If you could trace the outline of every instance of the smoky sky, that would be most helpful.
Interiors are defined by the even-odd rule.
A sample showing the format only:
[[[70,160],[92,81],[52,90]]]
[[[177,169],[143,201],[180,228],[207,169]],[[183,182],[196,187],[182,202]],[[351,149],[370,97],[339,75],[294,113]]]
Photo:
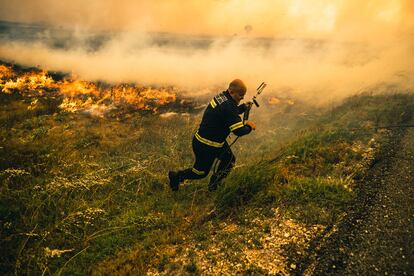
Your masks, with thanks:
[[[111,34],[102,46],[92,51],[81,43],[67,49],[58,49],[42,42],[6,41],[0,45],[0,58],[27,65],[38,65],[47,69],[70,71],[82,78],[115,82],[133,81],[138,83],[182,86],[194,91],[224,85],[234,78],[242,78],[252,88],[262,81],[267,81],[273,91],[287,91],[305,98],[323,100],[345,96],[385,84],[411,91],[414,87],[412,78],[414,67],[412,55],[414,48],[414,2],[409,0],[369,0],[365,1],[347,0],[268,0],[256,1],[215,0],[195,1],[185,0],[119,1],[108,0],[72,1],[36,0],[0,0],[0,20],[7,21],[42,24],[63,30],[70,29],[76,36],[71,38],[81,42],[91,33],[101,32]],[[154,43],[154,33],[169,33],[165,45]],[[44,31],[41,35],[46,38],[56,36],[56,31]],[[204,46],[205,39],[197,40],[199,36],[209,38]],[[169,40],[182,41],[174,44]]]
[[[338,31],[345,32],[357,32],[356,36],[362,34],[367,35],[378,29],[378,31],[390,31],[407,27],[412,23],[414,4],[409,0],[368,0],[364,1],[348,0],[266,0],[259,1],[237,0],[205,0],[201,1],[185,0],[157,0],[145,1],[125,0],[121,1],[109,0],[59,0],[1,0],[0,19],[23,22],[45,22],[57,25],[75,26],[98,29],[119,29],[170,32],[180,32],[196,34],[231,35],[236,33],[240,34],[246,31],[246,26],[250,26],[250,35],[269,36],[326,36]]]

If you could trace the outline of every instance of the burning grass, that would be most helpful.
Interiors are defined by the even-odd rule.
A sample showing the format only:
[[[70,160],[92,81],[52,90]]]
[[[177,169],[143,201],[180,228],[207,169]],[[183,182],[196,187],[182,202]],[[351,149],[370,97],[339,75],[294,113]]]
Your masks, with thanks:
[[[179,105],[177,95],[179,91],[173,87],[163,87],[159,88],[149,87],[144,87],[133,84],[128,84],[110,85],[102,83],[96,83],[80,80],[73,76],[65,76],[61,79],[55,78],[48,72],[34,68],[24,69],[12,65],[0,64],[0,91],[4,94],[18,94],[24,97],[28,97],[35,98],[49,96],[59,97],[63,99],[59,106],[60,111],[74,112],[81,111],[97,115],[102,117],[111,110],[118,110],[122,109],[130,112],[139,110],[155,112],[159,109],[174,104]],[[35,108],[35,101],[30,108]]]

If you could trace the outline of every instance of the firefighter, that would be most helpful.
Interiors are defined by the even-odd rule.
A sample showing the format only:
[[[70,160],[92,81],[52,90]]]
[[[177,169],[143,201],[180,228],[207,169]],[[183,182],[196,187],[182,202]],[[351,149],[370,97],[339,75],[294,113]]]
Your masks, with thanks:
[[[239,79],[235,79],[229,85],[228,89],[217,95],[210,101],[205,111],[200,125],[192,140],[192,147],[195,157],[194,167],[179,171],[170,171],[168,175],[171,189],[177,192],[180,183],[187,179],[200,179],[206,177],[212,168],[213,172],[208,187],[209,191],[215,191],[218,185],[228,174],[235,164],[235,158],[226,140],[227,137],[231,132],[238,136],[242,136],[248,134],[256,128],[254,123],[249,121],[243,122],[239,115],[246,111],[251,103],[240,104],[246,93],[246,85]]]

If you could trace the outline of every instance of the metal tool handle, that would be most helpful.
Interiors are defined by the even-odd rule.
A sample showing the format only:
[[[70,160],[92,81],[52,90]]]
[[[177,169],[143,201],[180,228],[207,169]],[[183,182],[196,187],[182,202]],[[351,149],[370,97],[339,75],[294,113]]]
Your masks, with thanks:
[[[253,104],[257,107],[259,107],[260,106],[257,101],[256,98],[257,96],[261,94],[261,93],[267,85],[265,82],[262,82],[259,86],[256,91],[257,91],[256,95],[252,98],[252,103],[248,104],[247,103],[247,108],[245,112],[244,111],[243,122],[244,122],[248,120],[250,112],[251,109]]]
[[[251,104],[247,104],[247,107],[245,113],[244,111],[243,119],[243,123],[248,120],[250,112],[252,106]]]

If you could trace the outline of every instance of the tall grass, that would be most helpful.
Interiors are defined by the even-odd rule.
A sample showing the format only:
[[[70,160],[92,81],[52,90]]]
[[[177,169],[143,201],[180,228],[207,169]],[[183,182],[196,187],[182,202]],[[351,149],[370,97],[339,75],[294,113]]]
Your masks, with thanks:
[[[316,223],[327,224],[332,222],[354,195],[354,191],[357,181],[361,179],[374,161],[379,158],[379,147],[386,142],[391,131],[384,129],[378,129],[372,126],[398,125],[405,122],[413,110],[412,95],[384,95],[380,96],[364,95],[352,97],[343,104],[324,114],[316,124],[304,131],[298,133],[296,138],[285,144],[283,149],[256,164],[238,169],[226,181],[224,187],[219,190],[216,199],[216,206],[223,215],[238,211],[242,207],[269,204],[276,204],[288,211],[293,217],[306,223]]]
[[[192,166],[191,137],[200,119],[200,114],[162,119],[156,115],[134,113],[121,121],[109,118],[99,118],[84,114],[63,113],[56,109],[58,99],[42,100],[36,109],[27,109],[32,103],[10,95],[0,95],[0,182],[0,228],[2,253],[0,271],[4,273],[52,274],[57,273],[82,274],[94,271],[105,273],[144,273],[150,265],[166,267],[168,251],[162,251],[165,247],[182,243],[185,238],[193,234],[201,240],[206,239],[203,217],[214,208],[218,210],[220,220],[249,208],[279,206],[290,212],[296,219],[311,223],[326,223],[345,206],[352,194],[355,177],[364,173],[373,159],[375,148],[387,132],[378,132],[374,129],[348,130],[344,127],[364,127],[402,121],[412,97],[407,95],[385,96],[362,96],[353,98],[320,118],[314,114],[311,124],[292,109],[288,123],[291,129],[283,131],[284,120],[270,120],[267,125],[269,132],[256,133],[239,141],[234,148],[240,166],[233,171],[216,193],[207,193],[206,180],[183,185],[178,193],[171,193],[168,187],[166,174],[168,170]],[[185,267],[188,273],[198,273],[198,268],[194,262]]]
[[[276,172],[267,163],[259,163],[244,168],[232,174],[219,189],[215,201],[216,206],[220,212],[228,210],[236,210],[241,209],[248,203],[261,191],[267,188],[273,181],[274,176]]]

